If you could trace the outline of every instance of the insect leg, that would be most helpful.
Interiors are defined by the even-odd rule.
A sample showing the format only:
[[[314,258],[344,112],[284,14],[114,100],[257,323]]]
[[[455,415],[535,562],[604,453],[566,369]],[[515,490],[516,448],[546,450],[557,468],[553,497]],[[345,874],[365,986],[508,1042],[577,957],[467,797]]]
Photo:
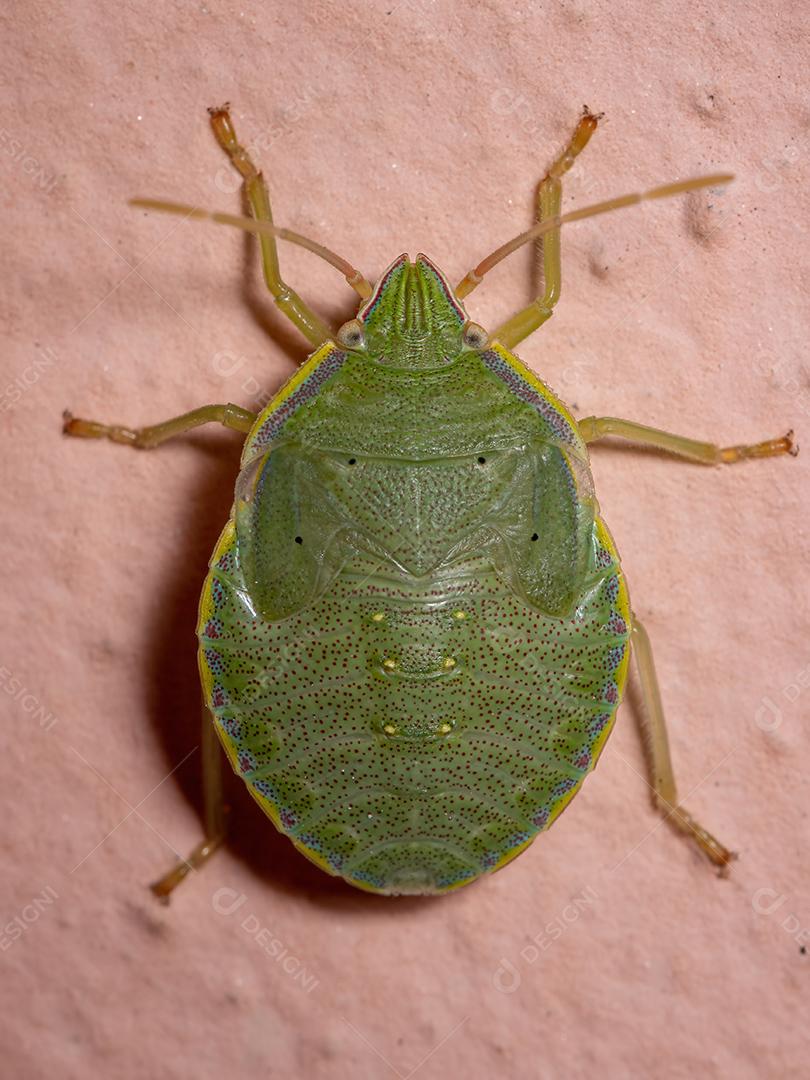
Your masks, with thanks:
[[[155,425],[134,429],[116,425],[110,425],[74,418],[67,410],[63,415],[63,432],[68,435],[86,438],[104,438],[137,448],[150,449],[205,423],[216,422],[228,428],[247,433],[252,428],[257,415],[233,404],[203,406],[190,412]]]
[[[542,236],[538,242],[542,252],[543,266],[544,294],[496,329],[492,336],[507,348],[512,349],[549,319],[559,298],[561,286],[560,229],[559,226]],[[562,188],[562,176],[569,170],[595,130],[599,119],[586,109],[569,143],[553,164],[539,186],[537,196],[538,222],[559,216],[561,212]]]
[[[627,420],[611,417],[595,417],[591,416],[578,421],[579,430],[585,442],[590,443],[612,436],[651,446],[677,456],[708,464],[731,464],[750,458],[768,457],[788,453],[794,456],[799,452],[794,444],[792,430],[782,437],[753,444],[746,444],[724,448],[712,443],[694,440],[662,431]]]
[[[205,822],[205,839],[195,847],[187,859],[181,861],[170,871],[150,886],[152,892],[167,903],[171,893],[188,875],[193,870],[198,870],[221,844],[225,833],[222,787],[221,750],[212,717],[207,708],[203,707],[201,747]]]
[[[736,856],[696,822],[689,812],[680,805],[672,766],[665,720],[649,637],[641,622],[633,614],[632,621],[632,648],[640,680],[644,708],[641,719],[641,727],[647,755],[654,805],[674,828],[690,837],[716,866],[727,867]]]
[[[287,316],[315,347],[332,337],[333,330],[281,279],[276,240],[274,235],[260,234],[260,241],[263,270],[266,284],[280,310]],[[217,140],[244,179],[244,188],[254,219],[272,224],[272,216],[268,191],[262,174],[256,167],[247,151],[238,141],[228,108],[210,109],[211,123]]]

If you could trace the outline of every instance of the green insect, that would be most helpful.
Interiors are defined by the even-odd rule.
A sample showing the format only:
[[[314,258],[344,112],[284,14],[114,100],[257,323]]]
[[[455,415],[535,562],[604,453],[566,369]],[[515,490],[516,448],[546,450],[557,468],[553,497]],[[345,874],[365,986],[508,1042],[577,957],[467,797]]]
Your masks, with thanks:
[[[247,434],[232,513],[212,556],[199,605],[199,659],[207,717],[204,733],[207,838],[152,888],[163,898],[217,847],[223,835],[218,742],[276,827],[318,866],[360,888],[384,894],[436,894],[457,888],[508,863],[557,818],[593,768],[611,730],[634,647],[645,702],[655,799],[660,810],[720,868],[734,857],[678,803],[649,640],[631,608],[617,553],[594,496],[587,446],[607,436],[621,437],[709,465],[794,452],[792,436],[724,449],[615,418],[591,417],[580,420],[510,351],[550,317],[560,292],[560,225],[620,206],[729,181],[727,174],[699,178],[561,215],[562,177],[591,137],[599,119],[587,111],[538,189],[539,223],[492,254],[455,287],[424,255],[397,258],[373,288],[353,267],[316,243],[273,225],[265,182],[236,136],[227,107],[210,111],[215,136],[243,177],[253,218],[203,214],[191,208],[137,199],[139,205],[237,224],[259,235],[266,283],[277,304],[314,347],[310,357],[258,416],[234,405],[210,405],[155,426],[135,430],[65,417],[65,432],[148,448],[212,420]],[[542,244],[545,293],[490,334],[469,319],[461,302],[498,261],[530,240]],[[299,242],[340,269],[362,299],[357,316],[334,333],[281,279],[276,239]]]

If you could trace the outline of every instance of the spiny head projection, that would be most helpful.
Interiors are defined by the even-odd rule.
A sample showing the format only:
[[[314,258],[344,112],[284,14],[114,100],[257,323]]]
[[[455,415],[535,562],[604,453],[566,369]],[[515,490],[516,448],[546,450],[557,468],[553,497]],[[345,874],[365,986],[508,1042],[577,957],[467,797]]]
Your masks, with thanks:
[[[466,348],[481,348],[486,342],[485,332],[475,324],[469,323],[464,310],[444,276],[425,255],[419,254],[413,263],[404,253],[384,273],[371,296],[359,311],[357,318],[341,328],[338,339],[345,347],[362,349],[371,358],[388,367],[410,371],[429,370],[448,365]]]

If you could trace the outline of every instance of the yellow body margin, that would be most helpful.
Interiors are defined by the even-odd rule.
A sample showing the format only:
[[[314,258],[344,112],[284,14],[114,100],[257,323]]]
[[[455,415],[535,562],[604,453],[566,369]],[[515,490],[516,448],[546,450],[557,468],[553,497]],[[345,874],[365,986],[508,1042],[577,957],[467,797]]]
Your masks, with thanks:
[[[493,340],[489,349],[494,352],[505,362],[526,382],[542,396],[570,425],[577,438],[580,448],[585,449],[586,445],[580,434],[576,420],[565,403],[529,368],[515,355],[498,342]]]
[[[492,873],[502,868],[529,847],[540,833],[548,829],[564,810],[579,791],[584,780],[596,765],[606,742],[613,728],[618,710],[621,703],[629,666],[630,649],[629,638],[623,658],[614,675],[618,692],[618,700],[611,717],[610,723],[605,725],[593,747],[590,768],[575,786],[560,799],[542,829],[532,837],[506,852],[488,872]],[[629,595],[624,577],[621,571],[619,557],[612,537],[606,524],[598,517],[595,522],[596,536],[604,548],[609,551],[613,558],[619,583],[619,590],[614,609],[624,620],[629,632],[632,622]]]
[[[255,438],[268,419],[295,391],[332,352],[340,351],[335,343],[331,340],[326,342],[310,355],[307,359],[280,388],[276,394],[259,413],[254,424],[246,438],[242,458],[242,464],[244,465]]]
[[[204,584],[199,605],[197,632],[199,638],[214,610],[214,604],[211,592],[213,577],[213,569],[222,557],[233,548],[236,538],[235,522],[232,515],[220,536],[209,563],[210,569]],[[321,869],[333,876],[340,876],[319,854],[306,847],[287,833],[282,824],[278,806],[248,783],[247,787],[251,795],[278,830],[290,839],[298,850]],[[198,662],[205,704],[209,708],[213,690],[213,675],[206,660],[204,649],[200,646],[198,650]],[[220,743],[234,771],[239,774],[237,751],[225,741],[219,725],[214,722],[212,717]]]

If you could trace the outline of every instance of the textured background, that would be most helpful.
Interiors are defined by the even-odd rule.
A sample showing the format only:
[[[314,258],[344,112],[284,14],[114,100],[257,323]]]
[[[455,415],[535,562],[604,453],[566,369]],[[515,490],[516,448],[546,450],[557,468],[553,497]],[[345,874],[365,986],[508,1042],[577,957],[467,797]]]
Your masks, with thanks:
[[[806,1077],[810,906],[807,871],[810,674],[807,513],[809,455],[710,470],[615,446],[593,452],[600,502],[622,552],[636,609],[653,635],[680,782],[694,812],[742,857],[723,881],[651,812],[630,698],[595,775],[553,830],[504,872],[447,898],[389,900],[356,893],[304,862],[235,786],[229,845],[163,909],[145,886],[200,837],[194,621],[199,582],[230,503],[240,440],[232,432],[202,431],[152,454],[61,439],[60,411],[134,424],[157,421],[206,402],[232,400],[248,407],[288,376],[306,349],[264,296],[252,243],[229,231],[133,212],[125,198],[148,193],[234,211],[240,195],[208,128],[205,106],[231,100],[238,129],[267,167],[278,221],[324,240],[374,277],[400,252],[424,250],[455,277],[530,221],[533,186],[586,103],[607,117],[566,187],[566,206],[717,168],[734,168],[739,180],[723,194],[634,209],[567,230],[563,297],[554,320],[520,352],[581,415],[606,412],[729,443],[780,435],[790,426],[808,443],[807,307],[808,124],[798,3],[430,3],[426,0],[288,5],[220,3],[12,4],[4,20],[0,163],[7,244],[0,420],[3,438],[2,835],[0,1033],[9,1078],[391,1077]],[[335,322],[351,315],[353,298],[338,276],[302,252],[284,250],[286,275]],[[521,253],[470,299],[471,316],[489,325],[530,298],[531,252]]]

